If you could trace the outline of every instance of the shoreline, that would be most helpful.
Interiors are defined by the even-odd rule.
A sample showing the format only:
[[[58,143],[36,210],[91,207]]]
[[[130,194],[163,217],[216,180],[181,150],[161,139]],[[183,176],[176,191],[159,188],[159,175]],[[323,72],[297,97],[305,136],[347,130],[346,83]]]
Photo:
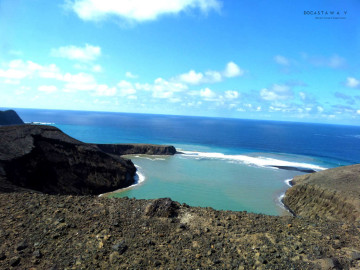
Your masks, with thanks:
[[[277,214],[269,213],[267,214],[283,216],[288,214],[295,215],[284,203],[284,197],[287,190],[289,188],[291,187],[292,178],[283,181],[286,185],[288,187],[286,190],[282,191],[275,196],[273,200],[273,204],[279,209]],[[207,158],[209,155],[212,158],[226,161],[229,159],[224,159],[218,155],[222,153],[205,152],[189,151],[180,148],[176,148],[176,155],[180,155],[186,157],[190,156],[196,160],[198,160],[198,153],[201,153],[202,158]],[[160,156],[156,155],[138,154],[132,154],[130,155],[126,155],[123,157],[132,160],[135,158],[146,159],[151,161],[166,160]],[[119,197],[115,194],[124,192],[140,185],[145,179],[142,181],[136,180],[135,183],[127,187],[108,192],[98,196]],[[274,165],[265,166],[265,168],[283,169],[286,171],[290,170],[294,170],[294,167],[288,168],[290,167],[283,168],[279,165],[278,168]],[[138,165],[134,164],[137,169],[136,176],[138,180],[140,172],[140,179],[145,177],[141,172]],[[237,158],[238,156],[256,158],[246,155],[227,155],[232,159],[233,157]],[[277,159],[278,163],[292,162],[285,159]],[[314,166],[319,166],[314,164],[302,163],[296,162],[296,164],[302,164]],[[234,211],[243,211],[247,208],[243,208],[241,209],[227,209]],[[135,192],[132,196],[137,199],[142,197],[137,197]],[[190,205],[197,206],[197,204],[192,203],[188,202]],[[272,161],[276,160],[276,159],[271,158],[266,158]],[[225,208],[218,208],[215,206],[211,206],[220,210]],[[261,209],[254,213],[262,213]],[[251,166],[251,164],[244,163],[244,165]],[[260,160],[265,158],[260,155]],[[299,171],[304,172],[304,171],[298,169],[294,171]],[[159,198],[165,195],[160,195]],[[182,199],[177,198],[178,201]],[[156,197],[152,198],[156,200]]]
[[[108,193],[99,194],[98,197],[106,197],[113,198],[108,196],[114,193],[120,193],[124,191],[128,190],[134,187],[141,185],[146,179],[145,175],[140,172],[139,169],[140,168],[141,170],[141,167],[135,164],[134,164],[136,168],[137,169],[136,174],[134,177],[135,181],[135,183],[127,187],[115,190],[116,191],[106,192]],[[114,198],[118,198],[120,197],[116,197]]]

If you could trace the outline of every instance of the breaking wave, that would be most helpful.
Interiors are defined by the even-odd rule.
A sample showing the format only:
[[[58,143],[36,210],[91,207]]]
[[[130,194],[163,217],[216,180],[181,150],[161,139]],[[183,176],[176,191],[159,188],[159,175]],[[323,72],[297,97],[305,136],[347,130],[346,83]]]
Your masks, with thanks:
[[[185,151],[181,151],[181,155],[186,158],[201,159],[215,159],[226,160],[226,161],[242,163],[247,165],[261,167],[288,167],[306,169],[310,169],[315,171],[319,171],[327,169],[327,168],[319,166],[314,164],[298,162],[289,161],[272,158],[266,157],[261,156],[255,157],[244,155],[228,155],[221,153],[203,152]]]

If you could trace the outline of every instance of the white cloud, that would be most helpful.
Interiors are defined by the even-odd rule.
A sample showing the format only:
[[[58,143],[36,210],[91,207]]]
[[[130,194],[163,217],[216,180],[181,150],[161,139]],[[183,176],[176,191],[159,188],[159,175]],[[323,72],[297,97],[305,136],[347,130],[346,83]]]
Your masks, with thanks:
[[[310,56],[306,54],[303,54],[303,58],[309,62],[311,64],[315,66],[321,67],[340,68],[346,65],[346,61],[345,58],[341,57],[340,56],[335,54],[329,57],[319,56]]]
[[[136,93],[136,90],[132,88],[128,88],[126,89],[121,89],[120,92],[121,95],[124,96],[132,95]]]
[[[168,100],[172,103],[178,103],[182,101],[182,99],[177,97],[175,98],[171,98]]]
[[[302,92],[299,92],[299,95],[303,101],[304,100],[306,99],[306,93]]]
[[[20,83],[20,81],[15,79],[16,80],[10,79],[6,79],[2,82],[5,84],[14,85],[19,85]]]
[[[56,92],[58,90],[56,86],[52,85],[41,85],[43,86],[39,86],[38,89],[39,91],[44,92],[48,94]]]
[[[291,88],[287,85],[283,85],[275,84],[272,86],[272,90],[278,93],[288,93],[288,92],[290,89]]]
[[[22,79],[28,76],[29,74],[29,72],[23,70],[9,69],[7,70],[0,70],[0,77],[6,78],[9,79]]]
[[[126,96],[130,99],[137,99],[137,96],[133,95],[137,92],[134,85],[130,82],[123,80],[117,84],[117,86],[120,90],[120,96]]]
[[[244,72],[238,65],[233,62],[229,62],[226,66],[226,67],[223,73],[225,77],[231,78],[232,77],[242,76],[244,73]]]
[[[360,86],[360,81],[357,79],[353,77],[348,77],[346,82],[346,86],[350,87],[351,88],[356,88]]]
[[[63,77],[61,73],[59,68],[54,64],[50,64],[49,66],[46,66],[42,68],[39,72],[39,76],[42,78],[54,79],[58,80],[62,80]]]
[[[212,83],[221,82],[223,78],[222,74],[220,72],[216,71],[207,71],[205,72],[204,83]]]
[[[358,113],[356,114],[360,114],[360,110],[355,111]]]
[[[97,64],[98,65],[91,65],[93,64],[86,62],[88,63],[81,62],[83,63],[78,63],[74,64],[74,68],[84,71],[89,71],[97,73],[102,72],[103,70],[102,66]]]
[[[225,98],[230,99],[235,99],[239,97],[239,93],[237,91],[233,91],[229,90],[227,91],[225,91]]]
[[[269,101],[285,100],[286,99],[290,98],[292,95],[291,89],[288,85],[284,85],[274,84],[270,89],[264,88],[260,91],[260,95],[262,99]]]
[[[264,88],[260,91],[260,95],[264,100],[273,101],[279,99],[279,96],[274,92],[267,89],[268,88]]]
[[[187,85],[177,82],[171,82],[166,80],[162,78],[157,78],[154,82],[153,84],[146,83],[144,84],[139,83],[135,83],[135,89],[138,90],[148,91],[152,92],[152,96],[155,98],[170,99],[175,98],[174,95],[175,93],[182,92],[188,89]],[[125,86],[128,85],[128,86],[132,85],[131,83],[124,81],[121,84]]]
[[[95,89],[95,95],[100,96],[115,96],[117,92],[116,88],[114,87],[109,87],[108,85],[104,84],[100,85],[97,85]]]
[[[101,48],[97,46],[86,44],[85,47],[79,47],[71,45],[69,46],[64,46],[56,49],[52,49],[51,51],[51,55],[55,57],[66,58],[71,60],[86,61],[92,61],[97,59],[101,54]]]
[[[216,97],[216,93],[210,89],[208,88],[204,88],[206,89],[201,89],[200,92],[200,96],[206,100],[214,100]]]
[[[69,92],[70,91],[85,91],[96,90],[97,84],[95,78],[91,75],[86,73],[82,73],[74,74],[66,73],[63,77],[63,81],[68,82],[65,86],[65,91]]]
[[[337,55],[335,55],[331,57],[330,58],[328,62],[328,66],[334,68],[338,68],[344,66],[346,62],[345,59]]]
[[[22,79],[27,77],[31,75],[34,71],[33,66],[33,62],[27,64],[31,61],[25,62],[23,60],[17,59],[18,60],[13,60],[9,62],[7,66],[9,68],[7,69],[0,69],[0,77],[6,78],[9,79]]]
[[[276,63],[284,66],[288,66],[290,65],[290,61],[285,57],[280,55],[276,55],[274,58],[274,59]]]
[[[317,110],[320,114],[321,113],[324,111],[324,108],[320,106],[317,106]]]
[[[67,73],[63,76],[63,80],[66,82],[71,83],[77,83],[84,84],[93,83],[95,82],[95,78],[91,75],[86,73],[82,73],[74,74]]]
[[[143,0],[119,0],[115,1],[109,0],[66,0],[67,7],[74,11],[81,19],[89,21],[98,21],[106,19],[111,16],[115,16],[130,21],[142,22],[157,19],[159,16],[167,14],[176,14],[189,9],[200,9],[201,12],[205,13],[211,10],[218,10],[222,7],[218,0],[155,0],[151,1]]]
[[[22,90],[18,89],[16,90],[15,91],[15,95],[22,95],[26,92],[25,91],[21,89]]]
[[[101,65],[95,65],[93,66],[92,67],[92,71],[95,72],[102,72],[103,71],[103,67],[102,69]]]
[[[133,84],[130,82],[124,80],[120,81],[117,85],[118,87],[122,89],[127,88],[133,88]]]
[[[197,73],[193,70],[191,70],[187,73],[185,73],[178,76],[179,80],[185,83],[194,84],[198,84],[202,82],[204,75],[200,72],[201,73]]]
[[[61,79],[61,75],[59,69],[55,64],[51,64],[47,66],[43,66],[39,64],[35,63],[31,61],[24,61],[20,59],[16,59],[11,61],[6,65],[7,69],[0,69],[0,77],[19,80],[36,76],[43,78],[50,78]]]
[[[203,73],[201,72],[197,72],[193,70],[191,70],[188,72],[180,75],[172,79],[174,81],[195,85],[199,84],[208,83],[215,83],[220,82],[224,80],[224,78],[230,78],[234,77],[241,76],[245,73],[244,72],[238,65],[233,62],[229,62],[223,71],[219,71],[209,70]]]
[[[134,79],[138,78],[138,75],[133,74],[130,72],[126,72],[125,75],[127,78]]]

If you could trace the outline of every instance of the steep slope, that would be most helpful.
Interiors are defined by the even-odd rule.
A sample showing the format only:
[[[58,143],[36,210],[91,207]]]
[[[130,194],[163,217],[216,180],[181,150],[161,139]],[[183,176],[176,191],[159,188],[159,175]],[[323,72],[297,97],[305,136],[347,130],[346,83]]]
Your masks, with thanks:
[[[332,220],[360,221],[360,164],[345,166],[305,175],[295,177],[292,182],[294,186],[287,190],[284,200],[285,205],[297,215],[301,216],[326,218]]]
[[[26,125],[21,125],[17,126],[6,126],[0,128],[0,180],[3,187],[7,185],[7,190],[11,191],[10,185],[31,189],[50,194],[98,194],[129,186],[134,183],[134,177],[136,169],[131,161],[123,158],[111,156],[101,151],[97,147],[80,142],[68,136],[55,127],[48,126]]]
[[[3,125],[15,125],[24,124],[24,122],[22,120],[14,110],[7,110],[5,111],[0,111],[0,126]]]

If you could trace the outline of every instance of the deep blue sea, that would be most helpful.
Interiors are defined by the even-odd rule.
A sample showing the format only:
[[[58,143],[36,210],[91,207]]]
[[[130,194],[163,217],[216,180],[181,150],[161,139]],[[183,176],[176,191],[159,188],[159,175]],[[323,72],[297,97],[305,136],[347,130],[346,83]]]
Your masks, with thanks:
[[[141,143],[172,144],[183,153],[172,157],[129,156],[138,168],[139,184],[111,195],[119,197],[126,196],[140,198],[148,198],[170,197],[175,200],[196,206],[209,206],[217,209],[240,210],[277,215],[285,213],[278,199],[288,187],[285,181],[303,172],[279,169],[271,166],[286,166],[317,170],[352,164],[360,163],[360,127],[335,125],[233,119],[198,117],[140,114],[97,112],[16,109],[22,119],[26,122],[48,123],[57,127],[74,138],[85,142],[100,143]]]

